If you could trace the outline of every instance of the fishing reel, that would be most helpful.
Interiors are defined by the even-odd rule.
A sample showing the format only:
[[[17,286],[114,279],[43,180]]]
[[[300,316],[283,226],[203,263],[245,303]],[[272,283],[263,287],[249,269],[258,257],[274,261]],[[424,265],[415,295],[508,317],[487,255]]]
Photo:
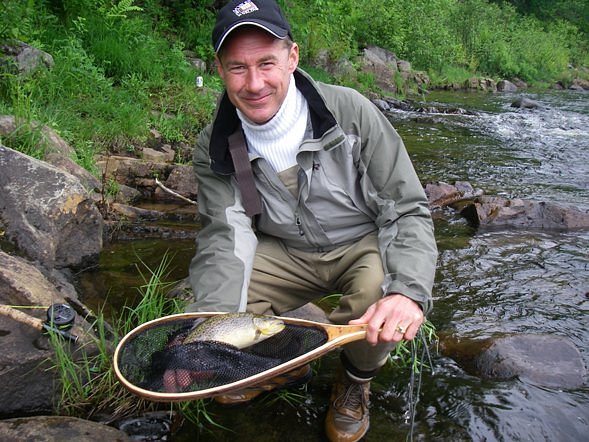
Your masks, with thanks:
[[[75,320],[75,310],[67,304],[59,303],[55,303],[48,308],[47,313],[47,320],[42,324],[42,328],[49,333],[55,333],[66,339],[75,343],[79,338],[67,331],[73,327]]]
[[[67,304],[59,303],[55,303],[48,308],[47,313],[47,320],[46,322],[48,325],[60,330],[66,330],[70,329],[73,325],[75,321],[75,312],[73,308]]]

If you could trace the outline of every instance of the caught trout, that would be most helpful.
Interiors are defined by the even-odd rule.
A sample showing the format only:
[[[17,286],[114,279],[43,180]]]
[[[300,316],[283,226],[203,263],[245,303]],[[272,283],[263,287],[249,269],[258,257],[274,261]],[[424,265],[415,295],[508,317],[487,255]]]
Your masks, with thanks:
[[[247,347],[262,341],[278,333],[283,330],[285,326],[283,321],[277,318],[249,313],[230,313],[213,316],[201,322],[192,329],[182,343],[190,343],[200,341],[213,341],[231,345],[240,349]]]

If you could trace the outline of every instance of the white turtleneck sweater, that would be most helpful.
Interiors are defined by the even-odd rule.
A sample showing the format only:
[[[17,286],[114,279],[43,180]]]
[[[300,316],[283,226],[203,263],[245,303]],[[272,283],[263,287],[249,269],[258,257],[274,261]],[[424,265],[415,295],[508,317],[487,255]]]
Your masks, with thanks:
[[[294,76],[291,75],[288,91],[284,101],[275,116],[268,122],[260,125],[252,122],[237,109],[237,113],[242,123],[243,130],[248,143],[248,147],[251,152],[265,158],[278,174],[296,164],[296,154],[305,134],[308,117],[308,105],[301,92],[296,88]]]

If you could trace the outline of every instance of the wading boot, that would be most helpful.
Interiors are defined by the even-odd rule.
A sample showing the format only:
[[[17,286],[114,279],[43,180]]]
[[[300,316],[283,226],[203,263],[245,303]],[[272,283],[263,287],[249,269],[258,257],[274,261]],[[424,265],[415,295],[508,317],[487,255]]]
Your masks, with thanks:
[[[254,399],[263,393],[278,389],[289,388],[299,386],[308,383],[312,376],[312,370],[309,364],[303,366],[272,378],[263,383],[249,387],[233,392],[214,397],[215,402],[225,405],[235,405],[244,404]]]
[[[326,434],[330,442],[355,442],[361,439],[367,433],[369,426],[369,403],[370,381],[352,380],[342,368],[338,373],[336,380],[332,390],[328,412],[326,417],[325,426]]]

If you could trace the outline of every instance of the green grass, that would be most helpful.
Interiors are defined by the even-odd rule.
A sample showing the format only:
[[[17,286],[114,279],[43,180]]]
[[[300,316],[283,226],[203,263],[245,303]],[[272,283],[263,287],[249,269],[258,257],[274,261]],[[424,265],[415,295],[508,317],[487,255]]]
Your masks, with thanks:
[[[168,315],[183,311],[185,305],[177,300],[168,298],[166,294],[172,283],[165,281],[171,257],[166,254],[156,269],[150,269],[145,266],[144,274],[145,284],[138,288],[143,298],[137,305],[124,308],[120,316],[111,327],[100,313],[91,325],[96,335],[89,334],[82,340],[83,344],[74,346],[55,333],[50,333],[50,341],[54,350],[51,367],[57,374],[61,390],[60,399],[56,405],[56,412],[63,415],[82,416],[89,419],[99,414],[110,415],[112,420],[159,408],[162,405],[132,396],[119,382],[115,375],[112,363],[113,352],[120,338],[142,323]],[[201,409],[199,416],[206,416]]]

